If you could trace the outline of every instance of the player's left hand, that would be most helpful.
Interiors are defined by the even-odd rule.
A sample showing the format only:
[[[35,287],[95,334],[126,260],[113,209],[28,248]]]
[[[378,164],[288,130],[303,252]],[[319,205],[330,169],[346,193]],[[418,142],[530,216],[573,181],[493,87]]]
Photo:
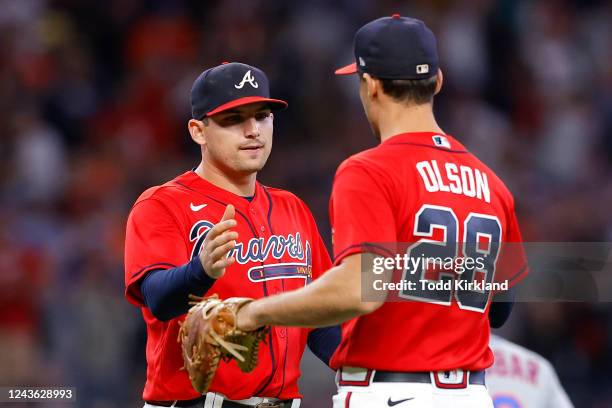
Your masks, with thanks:
[[[246,332],[253,331],[263,326],[257,323],[255,316],[253,312],[253,302],[252,302],[245,305],[237,311],[236,320],[236,327],[240,330],[242,330]]]
[[[235,262],[234,256],[228,257],[228,255],[234,248],[239,234],[235,231],[230,230],[237,225],[235,218],[235,209],[233,205],[227,205],[224,213],[219,223],[215,224],[208,233],[205,239],[199,257],[205,272],[213,279],[218,279],[223,276],[227,268]]]
[[[181,344],[184,366],[195,390],[202,394],[207,392],[221,360],[235,360],[239,368],[246,373],[250,372],[257,366],[260,343],[266,338],[269,332],[268,327],[246,332],[237,328],[237,312],[251,302],[251,298],[231,298],[221,301],[216,294],[206,298],[190,295],[192,307],[180,327],[178,340]]]

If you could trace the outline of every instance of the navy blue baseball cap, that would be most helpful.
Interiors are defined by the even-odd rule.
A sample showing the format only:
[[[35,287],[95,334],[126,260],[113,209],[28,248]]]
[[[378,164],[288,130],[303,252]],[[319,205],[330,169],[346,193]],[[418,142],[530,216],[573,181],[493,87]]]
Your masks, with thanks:
[[[192,118],[199,120],[206,117],[240,106],[255,103],[264,102],[268,104],[272,110],[285,109],[288,105],[285,101],[270,98],[269,84],[268,79],[263,71],[255,67],[242,63],[230,62],[208,69],[201,73],[194,82],[191,91],[191,100]]]
[[[336,75],[345,75],[357,73],[368,73],[374,77],[385,79],[425,79],[437,74],[439,63],[435,36],[429,28],[420,20],[395,14],[390,17],[380,18],[368,23],[359,29],[355,35],[354,41],[355,63],[350,64],[335,71]]]

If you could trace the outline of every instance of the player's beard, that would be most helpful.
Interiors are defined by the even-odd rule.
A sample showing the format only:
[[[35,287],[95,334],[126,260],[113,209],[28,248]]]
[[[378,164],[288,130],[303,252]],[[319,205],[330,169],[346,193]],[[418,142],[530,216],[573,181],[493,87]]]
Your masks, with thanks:
[[[247,158],[241,157],[237,160],[235,164],[236,170],[241,171],[245,173],[261,171],[267,162],[268,159],[271,152],[271,141],[263,146],[261,151],[253,157],[249,157],[250,155],[248,151],[240,151],[239,155],[245,156]]]
[[[235,163],[232,169],[235,173],[246,174],[255,173],[261,171],[267,161],[267,157],[266,159],[255,161],[239,161]]]
[[[220,167],[224,169],[223,171],[230,174],[234,174],[238,176],[246,176],[261,171],[265,165],[271,152],[271,148],[270,144],[266,144],[263,148],[261,152],[253,157],[246,151],[239,150],[231,159],[221,160],[219,163]]]
[[[272,140],[263,143],[262,149],[257,153],[251,153],[247,150],[241,150],[239,144],[231,147],[227,146],[223,148],[210,145],[202,150],[203,156],[203,160],[209,163],[220,172],[231,177],[241,177],[256,173],[263,169],[271,152],[272,144]]]

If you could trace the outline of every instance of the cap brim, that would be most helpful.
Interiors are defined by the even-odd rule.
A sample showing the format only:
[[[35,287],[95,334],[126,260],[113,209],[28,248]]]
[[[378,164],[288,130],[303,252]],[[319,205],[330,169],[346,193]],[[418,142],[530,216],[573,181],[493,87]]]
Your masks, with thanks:
[[[250,96],[236,99],[219,106],[212,110],[206,113],[206,116],[211,116],[233,108],[245,105],[257,103],[265,103],[269,104],[271,109],[274,110],[284,109],[288,106],[287,102],[281,100],[261,97],[255,96]]]
[[[336,75],[348,75],[357,73],[357,64],[353,63],[338,69],[334,71]]]

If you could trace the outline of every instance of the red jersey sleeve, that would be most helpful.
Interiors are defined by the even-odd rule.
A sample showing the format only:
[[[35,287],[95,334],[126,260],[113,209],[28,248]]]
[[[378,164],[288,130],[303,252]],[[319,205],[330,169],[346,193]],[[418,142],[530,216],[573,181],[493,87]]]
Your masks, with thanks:
[[[330,217],[332,225],[332,236],[335,265],[339,264],[344,257],[356,253],[371,252],[386,256],[393,256],[393,252],[378,243],[394,243],[397,239],[397,229],[395,217],[391,206],[390,193],[383,184],[383,180],[376,180],[370,171],[361,164],[352,163],[349,161],[340,166],[335,177],[330,204]]]
[[[143,301],[139,281],[148,271],[159,269],[169,269],[183,264],[189,260],[189,251],[178,223],[165,205],[156,199],[146,199],[136,203],[128,218],[126,231],[125,252],[125,272],[126,298],[133,304],[137,306],[143,306]]]

